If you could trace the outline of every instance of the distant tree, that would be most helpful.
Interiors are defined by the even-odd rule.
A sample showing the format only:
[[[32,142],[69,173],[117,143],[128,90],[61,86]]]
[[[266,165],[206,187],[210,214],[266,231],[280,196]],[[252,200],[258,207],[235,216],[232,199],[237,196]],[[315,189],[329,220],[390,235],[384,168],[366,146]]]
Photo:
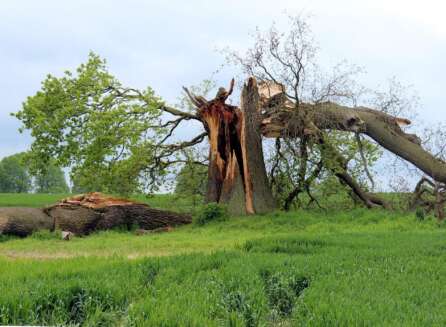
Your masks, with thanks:
[[[204,197],[206,192],[207,176],[207,166],[192,162],[190,162],[185,164],[178,174],[176,180],[175,194],[180,196],[193,197],[197,196]]]
[[[54,164],[50,164],[47,168],[46,171],[36,176],[35,181],[35,187],[37,193],[69,193],[69,188],[66,181],[64,171],[63,173],[62,169]]]
[[[77,176],[73,176],[72,174],[71,179],[71,193],[75,194],[86,193],[96,191],[96,192],[101,191],[100,189],[89,187],[82,185],[82,183],[79,177]]]
[[[32,190],[32,181],[24,162],[25,153],[19,153],[14,155],[3,158],[0,162],[0,192],[5,193],[26,193]]]

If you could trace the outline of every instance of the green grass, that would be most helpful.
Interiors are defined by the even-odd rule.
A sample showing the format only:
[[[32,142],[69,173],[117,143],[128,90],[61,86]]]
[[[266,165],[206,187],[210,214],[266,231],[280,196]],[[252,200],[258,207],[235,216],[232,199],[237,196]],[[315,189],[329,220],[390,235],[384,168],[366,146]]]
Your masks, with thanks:
[[[129,232],[107,231],[67,242],[50,233],[39,233],[27,239],[4,239],[0,244],[0,324],[23,324],[105,326],[400,326],[442,326],[446,324],[446,229],[431,219],[417,221],[413,214],[394,213],[377,210],[356,209],[342,212],[300,211],[251,217],[236,217],[202,226],[186,226],[165,234],[136,236]],[[173,203],[166,195],[163,199],[152,199],[159,207]]]
[[[42,194],[8,193],[9,194],[4,193],[0,193],[0,207],[18,207],[22,206],[27,207],[44,207],[48,205],[53,204],[59,200],[68,196],[69,195],[63,194]]]
[[[59,200],[71,196],[68,194],[36,194],[14,193],[0,193],[0,207],[44,207],[55,203]],[[181,198],[173,198],[172,195],[166,194],[161,194],[163,195],[149,196],[140,195],[132,197],[134,200],[146,203],[155,208],[164,208],[173,210],[190,211],[194,208],[187,199]]]

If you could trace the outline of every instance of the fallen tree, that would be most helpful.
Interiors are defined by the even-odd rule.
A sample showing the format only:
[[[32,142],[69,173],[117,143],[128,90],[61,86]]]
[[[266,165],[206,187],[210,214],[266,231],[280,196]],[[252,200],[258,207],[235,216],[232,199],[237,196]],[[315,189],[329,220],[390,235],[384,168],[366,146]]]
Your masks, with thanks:
[[[277,206],[266,170],[261,138],[292,139],[298,140],[290,155],[301,157],[297,174],[288,171],[284,179],[290,179],[291,174],[297,177],[285,198],[284,209],[289,209],[300,194],[305,192],[314,201],[310,189],[326,176],[333,176],[367,207],[391,207],[385,201],[372,193],[374,184],[364,153],[364,144],[383,147],[417,167],[437,182],[446,184],[446,163],[423,149],[418,136],[404,132],[402,126],[411,123],[399,114],[407,104],[399,96],[392,93],[386,104],[359,108],[355,103],[362,93],[354,78],[359,69],[338,65],[329,73],[320,70],[316,58],[317,48],[307,22],[298,17],[291,19],[289,33],[280,33],[275,27],[254,36],[254,43],[244,56],[229,54],[245,75],[250,77],[242,89],[240,107],[226,103],[235,86],[232,80],[228,90],[220,88],[213,100],[184,88],[192,108],[184,105],[181,110],[167,105],[149,88],[142,90],[124,87],[107,71],[104,60],[93,54],[75,73],[67,72],[63,78],[48,76],[41,90],[25,102],[22,110],[15,114],[35,138],[31,153],[36,169],[44,169],[49,158],[55,158],[59,165],[72,167],[75,176],[97,191],[102,187],[117,192],[130,193],[136,190],[155,190],[174,170],[168,168],[192,162],[184,153],[205,141],[209,141],[208,160],[196,160],[201,164],[208,164],[208,175],[206,201],[226,204],[232,214],[252,214],[273,211]],[[102,219],[108,215],[100,210],[65,204],[52,209],[55,214],[61,212],[68,217],[70,211],[77,211],[86,221],[80,230],[89,230],[108,223]],[[187,140],[169,143],[178,127],[185,122],[198,122],[204,129]],[[338,131],[349,137],[348,141],[358,143],[355,150],[361,154],[359,158],[350,156],[339,142],[345,141]],[[352,172],[352,164],[362,167],[361,172]],[[368,181],[360,180],[365,174]]]
[[[262,124],[262,133],[268,137],[300,137],[304,132],[316,134],[318,130],[338,130],[367,135],[388,150],[413,164],[426,174],[439,182],[446,183],[446,163],[425,150],[421,145],[421,140],[417,135],[405,133],[400,126],[412,124],[409,120],[391,115],[369,108],[362,107],[354,108],[344,106],[329,102],[318,104],[300,104],[298,110],[294,110],[294,106],[287,101],[283,101],[266,112]],[[303,125],[304,120],[309,121]]]
[[[112,229],[119,227],[130,229],[136,227],[143,230],[156,230],[191,223],[191,217],[188,215],[150,208],[147,204],[105,196],[99,193],[91,193],[67,198],[56,204],[43,209],[25,208],[0,208],[0,234],[27,236],[38,230],[60,230],[69,232],[79,235],[87,235],[95,231]]]
[[[27,208],[8,207],[4,208],[0,208],[0,234],[9,235],[14,235],[24,237],[29,235],[38,230],[52,230],[54,225],[53,223],[53,219],[44,212],[44,210],[35,208]]]
[[[105,196],[99,193],[90,193],[65,199],[56,204],[44,209],[45,212],[54,219],[54,225],[56,229],[68,231],[78,235],[87,235],[95,231],[102,230],[106,230],[118,227],[124,227],[129,230],[135,226],[141,229],[147,230],[151,230],[164,227],[171,227],[191,223],[191,218],[189,215],[151,208],[146,204],[133,201]]]

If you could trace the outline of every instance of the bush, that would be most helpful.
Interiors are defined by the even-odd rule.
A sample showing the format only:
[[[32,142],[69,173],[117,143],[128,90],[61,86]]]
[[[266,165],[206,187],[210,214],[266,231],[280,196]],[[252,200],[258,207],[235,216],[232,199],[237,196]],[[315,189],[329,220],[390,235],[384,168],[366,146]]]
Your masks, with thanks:
[[[417,208],[415,214],[416,218],[420,221],[426,220],[425,219],[425,212],[423,208]]]
[[[227,209],[225,206],[215,203],[210,203],[208,204],[203,206],[199,211],[194,220],[194,224],[201,226],[206,224],[212,221],[221,221],[226,220],[228,216]]]

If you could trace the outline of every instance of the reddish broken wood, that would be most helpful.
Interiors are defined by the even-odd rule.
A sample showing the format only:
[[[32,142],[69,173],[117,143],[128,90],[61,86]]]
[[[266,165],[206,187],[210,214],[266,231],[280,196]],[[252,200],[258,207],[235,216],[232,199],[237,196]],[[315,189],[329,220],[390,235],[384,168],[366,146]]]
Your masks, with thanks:
[[[268,182],[263,157],[263,153],[258,121],[259,98],[255,79],[250,79],[244,87],[242,94],[241,108],[226,104],[225,101],[232,92],[234,85],[234,80],[231,81],[229,91],[220,88],[215,98],[209,101],[203,98],[192,94],[185,88],[186,93],[197,108],[197,115],[202,122],[208,134],[210,146],[208,176],[208,183],[206,201],[226,204],[231,214],[251,214],[272,211],[276,206]]]

